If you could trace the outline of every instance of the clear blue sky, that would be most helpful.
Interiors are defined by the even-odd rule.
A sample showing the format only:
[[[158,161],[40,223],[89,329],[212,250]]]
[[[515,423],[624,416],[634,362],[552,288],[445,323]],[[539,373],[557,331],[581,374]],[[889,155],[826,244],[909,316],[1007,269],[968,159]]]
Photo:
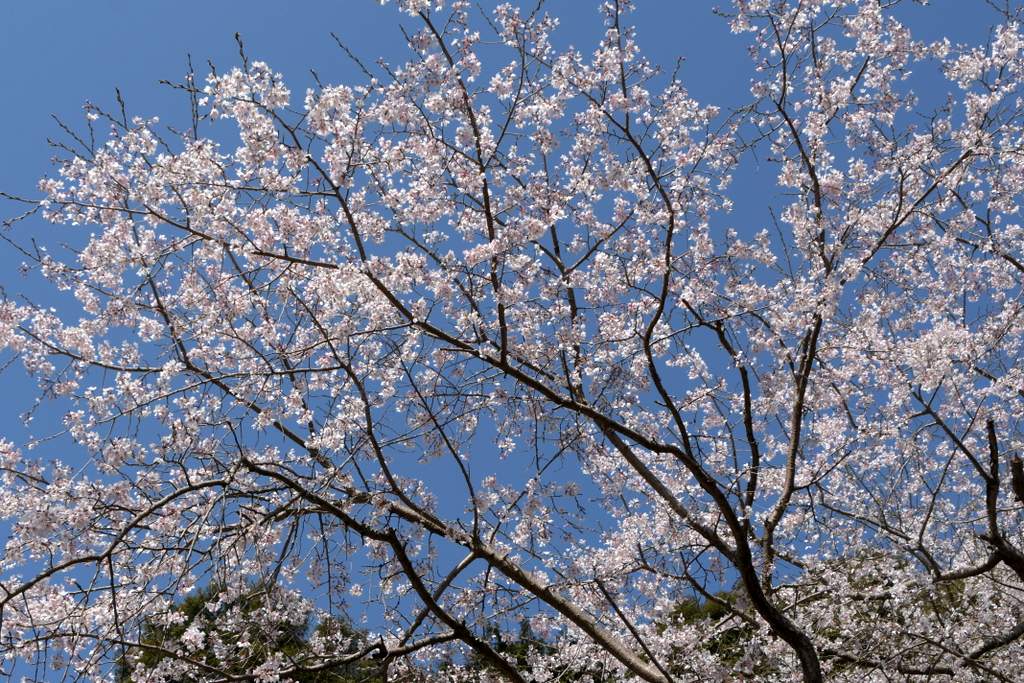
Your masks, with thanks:
[[[375,0],[309,0],[301,3],[278,0],[12,0],[4,4],[0,20],[0,91],[0,191],[35,197],[36,180],[51,170],[46,137],[59,134],[51,113],[80,126],[83,102],[89,101],[113,109],[115,87],[122,89],[130,114],[161,117],[164,122],[187,121],[186,103],[180,95],[157,83],[161,79],[179,80],[185,72],[186,55],[190,53],[199,74],[205,74],[208,59],[224,70],[238,63],[234,32],[242,33],[250,58],[263,60],[285,75],[294,93],[301,93],[310,82],[309,68],[315,69],[325,83],[360,81],[360,76],[328,35],[333,31],[367,62],[382,57],[395,62],[407,55],[398,25],[403,19],[392,5],[382,6]],[[714,5],[728,6],[728,0],[638,0],[639,9],[632,17],[645,53],[669,68],[680,55],[686,60],[681,76],[697,99],[727,107],[744,102],[752,70],[745,48],[747,36],[731,36],[725,21],[712,13]],[[991,14],[980,0],[934,0],[932,8],[922,9],[908,3],[905,11],[921,37],[933,38],[942,33],[973,42],[982,39]],[[602,30],[595,3],[588,0],[551,0],[549,10],[563,19],[556,42],[591,50]],[[21,443],[27,436],[16,415],[31,405],[33,392],[17,366],[0,373],[0,435]],[[0,284],[11,294],[19,291],[62,308],[50,290],[16,275],[22,257],[0,244]],[[15,228],[18,240],[34,237],[43,243],[59,243],[68,229],[35,218]],[[747,211],[762,214],[771,196],[746,195],[737,220]],[[0,200],[0,217],[12,216],[18,207]],[[36,435],[50,431],[40,423]]]
[[[368,63],[380,57],[396,63],[407,56],[399,25],[404,20],[392,5],[381,7],[376,0],[112,0],[6,0],[0,14],[0,191],[34,197],[37,180],[51,171],[47,137],[60,135],[51,113],[79,127],[82,122],[82,104],[88,101],[113,110],[115,88],[121,88],[130,115],[159,116],[166,123],[187,122],[187,103],[180,94],[158,84],[159,79],[181,80],[189,53],[199,74],[205,76],[209,59],[222,71],[239,63],[234,33],[242,33],[250,58],[263,60],[284,74],[293,92],[300,94],[311,82],[309,68],[315,69],[324,83],[357,82],[362,77],[329,36],[332,30]],[[637,0],[639,10],[630,18],[638,27],[640,44],[648,57],[670,69],[678,56],[686,59],[680,75],[694,97],[727,108],[746,103],[752,70],[746,50],[748,36],[732,36],[725,21],[712,13],[714,5],[728,6],[730,0]],[[981,42],[993,15],[981,0],[935,0],[927,10],[907,2],[904,12],[916,36],[931,39],[944,35],[969,42]],[[603,31],[596,0],[550,0],[549,11],[563,19],[555,41],[590,51]],[[0,436],[22,445],[31,437],[17,416],[32,405],[35,390],[17,365],[0,372]],[[737,181],[737,210],[729,223],[737,226],[748,220],[756,230],[764,227],[774,173],[753,169]],[[66,298],[16,272],[22,257],[0,242],[0,284],[10,295],[22,293],[76,317]],[[22,242],[32,237],[47,245],[61,242],[69,229],[34,218],[15,227],[15,237]],[[51,406],[40,411],[31,433],[36,438],[59,429],[59,407]],[[66,440],[57,440],[39,449],[43,458],[75,459]],[[14,215],[20,207],[0,200],[0,219]]]

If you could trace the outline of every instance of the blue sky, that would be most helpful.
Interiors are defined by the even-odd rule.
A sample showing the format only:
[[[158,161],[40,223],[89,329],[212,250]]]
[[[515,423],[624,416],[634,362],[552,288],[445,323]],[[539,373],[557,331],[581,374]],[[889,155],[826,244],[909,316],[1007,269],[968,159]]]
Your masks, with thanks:
[[[223,70],[239,63],[234,33],[242,33],[250,58],[263,60],[285,75],[294,93],[301,93],[311,82],[309,69],[315,69],[325,83],[352,82],[362,79],[353,64],[342,55],[329,34],[334,31],[358,55],[370,63],[380,56],[395,62],[406,56],[399,24],[403,19],[392,4],[382,6],[375,0],[310,0],[300,3],[265,0],[185,0],[140,2],[136,0],[16,0],[4,4],[0,20],[0,90],[5,96],[0,112],[0,191],[34,197],[36,181],[51,170],[47,138],[60,134],[51,114],[80,127],[83,103],[90,101],[110,110],[115,106],[114,89],[120,87],[131,115],[160,116],[165,123],[186,122],[187,104],[180,94],[158,84],[160,79],[181,80],[189,53],[200,75],[205,74],[207,59]],[[746,52],[747,36],[731,35],[725,20],[713,14],[715,5],[729,6],[728,0],[637,0],[638,10],[632,15],[644,52],[653,60],[670,68],[677,57],[685,58],[681,77],[698,100],[728,108],[746,101],[752,68]],[[981,0],[933,0],[932,7],[922,8],[908,1],[902,10],[920,37],[931,38],[950,33],[955,39],[979,41],[993,15]],[[548,9],[563,20],[555,42],[591,50],[603,29],[596,2],[585,0],[549,0]],[[14,367],[0,375],[7,394],[0,402],[0,433],[21,443],[26,437],[15,416],[31,402],[31,390]],[[21,256],[0,245],[0,283],[9,293],[24,292],[40,302],[59,304],[48,289],[16,275]],[[31,236],[50,245],[63,239],[67,229],[34,218],[16,228],[15,236],[22,241]],[[770,174],[760,189],[743,192],[745,201],[732,220],[743,220],[746,209],[761,222],[770,198]],[[0,201],[0,218],[16,214],[18,206]]]
[[[185,127],[189,118],[188,103],[182,94],[158,83],[162,79],[182,81],[189,54],[200,78],[207,73],[209,59],[221,72],[240,63],[234,33],[242,34],[250,59],[261,59],[284,74],[297,102],[312,81],[309,69],[315,69],[324,83],[360,82],[363,75],[335,44],[332,31],[368,64],[381,57],[394,63],[408,56],[399,24],[412,25],[392,4],[381,6],[377,0],[312,0],[302,3],[261,0],[154,1],[121,0],[23,0],[7,3],[0,18],[0,85],[7,107],[0,107],[0,191],[34,198],[37,179],[52,171],[47,137],[61,137],[52,114],[81,129],[83,105],[87,100],[109,110],[116,108],[115,87],[123,93],[129,115],[160,116],[164,123]],[[670,70],[678,57],[686,59],[679,75],[696,99],[728,109],[747,103],[753,68],[746,49],[749,37],[731,35],[726,21],[712,12],[717,4],[728,6],[728,0],[637,0],[638,10],[629,19],[637,25],[640,44],[648,58]],[[31,407],[37,391],[16,363],[0,372],[0,436],[21,445],[60,430],[61,405],[42,404],[28,430],[18,416]],[[955,40],[980,42],[993,15],[981,0],[935,0],[928,9],[908,1],[901,11],[918,36],[930,40],[950,33]],[[778,199],[773,188],[774,169],[754,164],[737,174],[733,187],[736,209],[716,228],[755,232],[768,224],[767,206]],[[548,0],[547,9],[563,21],[555,37],[560,48],[572,44],[587,53],[595,46],[603,30],[597,3],[589,0]],[[17,274],[22,255],[0,242],[0,285],[10,295],[26,295],[38,304],[53,305],[71,321],[78,317],[72,299],[44,283]],[[32,239],[54,247],[90,229],[51,225],[36,217],[15,226],[12,236],[22,244]],[[42,458],[76,459],[75,447],[64,438],[46,442],[37,452]],[[22,207],[0,200],[0,219],[14,215]],[[925,82],[931,97],[942,97],[937,79]],[[9,359],[0,353],[0,368]]]
[[[392,4],[382,6],[375,0],[312,0],[302,3],[262,0],[185,0],[140,2],[136,0],[23,0],[5,3],[0,19],[0,87],[6,106],[0,107],[0,191],[34,197],[36,181],[51,170],[47,137],[60,137],[52,114],[79,128],[82,123],[82,106],[87,100],[112,111],[115,87],[121,89],[130,115],[161,116],[162,122],[183,124],[189,119],[186,99],[158,82],[162,79],[181,80],[190,54],[198,74],[205,75],[209,59],[222,71],[239,63],[234,33],[242,33],[250,58],[264,60],[283,75],[298,98],[311,82],[310,69],[315,69],[324,83],[357,82],[363,78],[330,37],[333,31],[358,55],[371,64],[379,56],[396,63],[407,56],[399,24],[410,20],[400,15]],[[753,70],[746,49],[748,37],[731,35],[725,20],[713,14],[715,5],[728,6],[728,0],[637,0],[638,10],[630,18],[638,27],[640,44],[648,57],[670,69],[678,56],[686,59],[680,74],[693,96],[726,109],[745,103]],[[935,39],[941,35],[976,43],[984,40],[987,25],[995,18],[982,0],[934,0],[928,9],[909,1],[900,10],[917,37]],[[588,0],[549,0],[548,10],[563,20],[555,41],[560,46],[572,44],[589,53],[603,30],[596,3]],[[759,230],[767,219],[766,206],[773,200],[772,173],[750,167],[737,180],[733,195],[741,199],[727,226]],[[30,437],[16,416],[32,405],[34,389],[15,365],[0,374],[0,435],[22,444]],[[74,310],[51,289],[16,273],[22,256],[0,243],[0,283],[10,295],[22,293],[74,316]],[[67,238],[69,229],[34,218],[18,225],[12,235],[22,243],[31,238],[52,246]],[[54,407],[40,411],[34,436],[41,436],[56,428]],[[20,207],[0,200],[0,219],[15,215]],[[59,454],[54,443],[44,457]]]
[[[125,0],[24,0],[5,4],[0,20],[0,86],[7,106],[0,108],[0,191],[27,197],[37,197],[36,181],[53,170],[47,137],[61,137],[53,114],[77,129],[83,127],[82,106],[87,101],[112,111],[116,108],[115,87],[123,93],[129,115],[160,116],[164,123],[183,125],[188,119],[187,100],[158,81],[182,81],[189,54],[200,78],[208,72],[208,59],[222,71],[240,63],[234,33],[242,34],[249,58],[263,60],[284,74],[297,100],[312,81],[309,69],[315,69],[325,83],[358,82],[363,77],[330,37],[332,31],[367,63],[381,57],[396,63],[407,56],[399,23],[411,24],[392,4],[382,6],[375,0],[317,0],[300,4],[268,0],[144,2]],[[744,37],[731,36],[725,21],[712,13],[717,1],[663,1],[642,3],[634,17],[645,49],[653,60],[671,66],[679,55],[687,58],[683,73],[693,93],[701,100],[741,104],[751,70]],[[603,32],[596,1],[553,0],[548,10],[563,19],[556,42],[590,51]],[[33,388],[16,365],[0,374],[6,393],[0,400],[0,435],[22,444],[30,437],[16,416],[32,405]],[[74,315],[67,299],[16,272],[23,258],[7,245],[0,245],[0,284],[10,294],[20,293]],[[35,218],[18,225],[12,234],[20,243],[32,238],[51,246],[68,238],[70,229]],[[43,406],[33,428],[36,438],[53,430],[56,410]],[[21,208],[0,200],[0,218],[9,218]]]
[[[9,0],[0,13],[0,92],[5,106],[0,107],[0,191],[34,197],[36,181],[51,170],[47,138],[60,135],[51,113],[78,127],[82,122],[82,104],[89,101],[109,110],[115,108],[114,89],[120,87],[130,115],[159,116],[165,123],[182,124],[188,120],[187,100],[158,81],[182,79],[189,53],[200,76],[206,74],[208,59],[222,71],[239,63],[234,33],[242,33],[250,58],[265,61],[282,74],[298,97],[311,82],[309,69],[315,69],[324,83],[357,82],[363,78],[330,37],[332,30],[367,63],[381,57],[395,63],[407,57],[399,24],[404,20],[392,5],[382,6],[375,0],[308,0],[302,3],[265,0]],[[648,57],[670,69],[678,56],[686,59],[680,76],[695,97],[726,109],[745,103],[753,70],[746,49],[748,37],[730,35],[726,21],[712,14],[714,5],[728,6],[728,0],[637,0],[639,10],[630,18],[638,27],[640,44]],[[981,0],[934,0],[930,9],[908,3],[903,11],[915,35],[932,40],[945,34],[956,40],[980,42],[994,16]],[[596,0],[550,0],[548,9],[563,20],[555,40],[561,47],[571,43],[589,53],[603,31]],[[22,444],[30,437],[17,415],[32,405],[34,388],[16,365],[0,373],[0,436]],[[738,180],[737,209],[727,225],[754,219],[749,228],[760,229],[767,219],[766,207],[773,199],[773,172],[759,174],[756,168]],[[0,243],[0,284],[11,295],[21,292],[75,316],[66,299],[16,272],[22,257]],[[47,245],[61,242],[69,229],[34,218],[16,226],[14,236],[22,243],[32,237]],[[58,428],[56,409],[42,410],[33,431],[37,438]],[[53,442],[43,448],[43,457],[70,457],[60,449],[67,442]],[[0,219],[16,214],[18,207],[0,200]],[[937,90],[926,94],[941,97]]]

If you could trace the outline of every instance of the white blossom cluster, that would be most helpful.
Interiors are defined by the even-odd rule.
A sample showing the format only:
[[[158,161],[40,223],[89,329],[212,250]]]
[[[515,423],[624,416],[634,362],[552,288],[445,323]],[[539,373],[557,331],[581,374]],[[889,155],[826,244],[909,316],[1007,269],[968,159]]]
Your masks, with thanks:
[[[103,143],[68,147],[56,174],[40,183],[44,215],[82,238],[81,250],[25,250],[30,266],[74,299],[71,313],[0,300],[0,349],[20,361],[64,412],[63,429],[81,454],[55,460],[0,440],[0,513],[9,532],[0,561],[0,651],[6,671],[32,663],[51,680],[298,681],[359,664],[364,680],[669,681],[1024,681],[1024,237],[1019,201],[1024,188],[1024,35],[1011,8],[993,15],[986,45],[920,41],[898,18],[899,3],[874,0],[736,0],[726,13],[733,31],[749,35],[756,73],[748,106],[733,113],[695,101],[681,81],[644,59],[624,0],[602,3],[606,32],[595,49],[558,51],[551,40],[559,21],[543,12],[503,5],[487,17],[467,1],[401,0],[412,58],[368,74],[365,83],[322,86],[296,97],[267,63],[255,61],[180,85],[195,104],[193,125],[176,133],[155,120],[88,111],[91,124],[110,127]],[[753,167],[775,183],[761,225],[734,226],[732,177]],[[374,615],[361,638],[320,627],[347,612]],[[209,584],[224,588],[200,613],[185,615],[180,602]],[[912,87],[920,73],[942,82],[942,96],[930,103]],[[268,647],[301,630],[302,647]]]

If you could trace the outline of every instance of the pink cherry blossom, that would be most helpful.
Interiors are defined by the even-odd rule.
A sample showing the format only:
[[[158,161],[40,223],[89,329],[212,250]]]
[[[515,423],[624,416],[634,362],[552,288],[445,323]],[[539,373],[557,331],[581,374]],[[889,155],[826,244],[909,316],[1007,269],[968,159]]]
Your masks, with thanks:
[[[1024,424],[1020,419],[1024,386],[1024,239],[1018,199],[1024,190],[1024,37],[1014,15],[997,15],[986,45],[925,42],[897,18],[895,4],[864,0],[736,0],[727,13],[731,30],[748,35],[756,73],[748,106],[735,112],[695,100],[682,81],[647,62],[624,0],[601,3],[605,32],[596,45],[559,52],[551,41],[559,21],[545,13],[501,5],[487,18],[466,1],[399,0],[412,57],[359,84],[324,85],[296,97],[268,64],[253,60],[180,86],[196,103],[194,126],[178,134],[155,118],[120,118],[89,104],[85,115],[110,127],[92,154],[69,152],[40,190],[39,210],[84,246],[65,251],[62,238],[23,253],[70,303],[58,312],[12,297],[0,301],[0,348],[16,356],[59,412],[65,454],[44,438],[23,448],[0,438],[1,512],[8,534],[0,565],[0,648],[7,663],[37,663],[48,675],[113,680],[121,670],[135,680],[276,681],[361,660],[395,680],[479,680],[709,681],[1020,680],[1024,677]],[[252,623],[273,635],[345,613],[366,617],[366,640],[318,629],[300,654],[266,653],[253,660]],[[743,225],[729,212],[750,197],[730,186],[750,166],[776,190],[758,225]],[[173,606],[203,585],[224,589],[190,621]],[[923,103],[911,75],[939,78],[949,96]],[[175,626],[181,642],[141,642]],[[500,646],[529,631],[521,657]],[[266,588],[248,612],[240,608],[256,585]]]

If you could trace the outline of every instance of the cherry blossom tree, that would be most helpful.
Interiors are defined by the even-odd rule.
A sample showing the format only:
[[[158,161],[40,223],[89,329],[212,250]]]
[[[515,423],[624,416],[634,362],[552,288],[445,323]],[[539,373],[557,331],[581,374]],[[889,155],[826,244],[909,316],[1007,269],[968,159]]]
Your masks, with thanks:
[[[88,107],[88,130],[109,129],[104,141],[70,132],[57,173],[39,184],[45,197],[29,206],[69,232],[43,250],[11,228],[28,264],[73,298],[74,308],[51,310],[12,295],[0,304],[0,346],[19,359],[61,411],[73,448],[60,454],[0,442],[7,540],[0,569],[0,644],[8,670],[31,661],[51,675],[101,679],[129,669],[134,681],[294,680],[364,659],[389,680],[796,681],[932,680],[1017,681],[1024,679],[1024,423],[1024,235],[1018,202],[1024,183],[1024,38],[1014,8],[977,4],[993,21],[987,44],[922,41],[898,19],[901,3],[888,0],[735,0],[722,25],[749,36],[756,71],[748,107],[729,112],[695,101],[678,77],[643,59],[623,0],[602,4],[606,32],[594,50],[558,50],[551,41],[558,22],[541,8],[479,10],[464,0],[398,0],[411,54],[405,65],[363,65],[363,82],[291,93],[278,73],[241,51],[239,66],[178,82],[192,121],[180,128]],[[322,628],[296,654],[276,653],[242,675],[232,662],[252,661],[243,623],[316,624],[353,607],[366,613],[372,634],[359,644]],[[731,178],[753,165],[777,184],[760,224],[730,228]],[[219,621],[181,623],[180,599],[210,584],[224,588]],[[229,610],[252,585],[275,585],[250,611]],[[920,76],[942,83],[931,102],[913,89]],[[142,637],[145,627],[188,635],[160,644]]]

